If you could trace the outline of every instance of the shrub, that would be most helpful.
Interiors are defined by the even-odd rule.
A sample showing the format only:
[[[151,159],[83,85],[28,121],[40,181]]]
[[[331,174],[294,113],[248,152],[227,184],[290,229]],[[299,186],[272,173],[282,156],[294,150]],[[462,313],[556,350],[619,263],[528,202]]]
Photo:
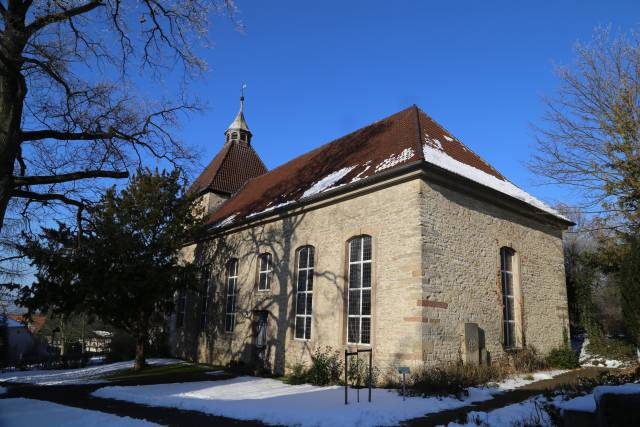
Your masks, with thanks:
[[[328,346],[323,348],[321,347],[317,348],[311,358],[312,359],[311,366],[306,374],[308,382],[315,385],[327,385],[339,383],[343,365],[338,351],[334,351],[331,347]]]
[[[485,384],[489,382],[502,380],[506,375],[506,371],[496,366],[480,366],[464,365],[461,363],[451,363],[442,366],[432,367],[422,367],[411,374],[408,387],[408,394],[412,395],[423,396],[435,395],[442,396],[454,395],[461,397],[467,394],[466,388]]]
[[[515,371],[516,372],[531,372],[547,368],[547,364],[544,357],[541,356],[534,347],[529,346],[516,350],[510,353],[510,363]]]
[[[587,349],[590,354],[595,355],[602,358],[618,360],[634,360],[636,357],[636,353],[635,346],[631,343],[622,339],[616,338],[610,338],[602,336],[589,336],[589,344],[587,345]]]
[[[547,366],[558,368],[565,369],[571,369],[576,368],[579,366],[577,354],[568,346],[563,346],[558,348],[552,349],[546,359]]]
[[[284,378],[285,382],[292,385],[296,385],[303,384],[307,382],[307,371],[304,363],[297,363],[291,367],[291,373]]]
[[[352,359],[349,362],[347,376],[348,381],[352,385],[368,387],[369,385],[369,367],[368,362],[363,359]],[[371,371],[371,385],[375,386],[378,382],[380,375],[379,369],[373,365]]]

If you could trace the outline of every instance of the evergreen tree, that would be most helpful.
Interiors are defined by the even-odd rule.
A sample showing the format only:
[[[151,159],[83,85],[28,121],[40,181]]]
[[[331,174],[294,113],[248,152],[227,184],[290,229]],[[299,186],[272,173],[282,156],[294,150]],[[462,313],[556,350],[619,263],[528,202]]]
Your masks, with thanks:
[[[193,239],[199,227],[198,212],[194,211],[192,199],[185,196],[179,173],[138,171],[127,188],[119,192],[114,188],[109,189],[97,204],[88,210],[88,217],[82,221],[83,229],[73,230],[60,223],[58,228],[45,230],[39,239],[28,239],[21,249],[33,262],[37,269],[36,280],[32,286],[23,288],[20,303],[31,310],[51,310],[55,315],[87,314],[96,316],[104,322],[127,332],[136,338],[136,370],[144,366],[149,331],[155,322],[162,322],[173,306],[175,292],[195,281],[193,266],[179,264],[179,253],[181,246]]]
[[[618,275],[621,289],[622,309],[624,317],[624,321],[628,332],[636,346],[640,348],[640,248],[640,237],[635,236],[631,241],[622,259]]]

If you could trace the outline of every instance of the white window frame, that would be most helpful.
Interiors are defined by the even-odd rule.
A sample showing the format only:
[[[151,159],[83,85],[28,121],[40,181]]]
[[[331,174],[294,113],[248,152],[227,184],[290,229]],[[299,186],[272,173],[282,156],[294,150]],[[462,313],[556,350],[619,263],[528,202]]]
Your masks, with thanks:
[[[270,286],[272,270],[272,257],[271,253],[266,252],[259,255],[258,260],[258,291],[264,292],[270,290]],[[262,280],[263,275],[265,279],[265,286],[261,288]],[[266,266],[262,264],[264,259],[266,259]]]
[[[348,242],[348,252],[347,256],[348,264],[347,281],[346,285],[347,291],[347,301],[346,312],[347,316],[346,333],[347,344],[364,345],[370,346],[372,338],[372,308],[373,294],[372,290],[373,280],[373,240],[371,236],[366,235],[362,235],[351,238]],[[360,286],[356,288],[350,288],[351,274],[351,269],[356,265],[360,265]],[[357,292],[359,295],[359,314],[354,315],[349,313],[350,301],[352,292]],[[358,337],[357,341],[350,341],[349,327],[350,319],[358,319]],[[362,319],[369,319],[369,342],[362,342]],[[362,296],[364,290],[369,290],[369,315],[362,315],[363,300]],[[352,261],[351,253],[353,241],[360,241],[360,252],[356,261]],[[365,263],[370,266],[370,281],[368,287],[363,287],[364,269]],[[368,238],[370,243],[370,258],[364,261],[365,238]]]
[[[298,249],[296,253],[296,259],[295,304],[294,339],[301,341],[308,341],[312,338],[313,318],[313,292],[315,265],[315,247],[307,245]],[[298,306],[299,294],[304,294],[305,305],[303,314],[298,314]],[[306,276],[304,291],[299,291],[299,279],[301,271],[304,271]],[[303,321],[303,337],[297,337],[298,321]],[[301,255],[306,251],[307,260],[306,267],[300,267]],[[311,312],[307,312],[308,307],[307,300],[310,295],[312,299]],[[309,279],[311,276],[311,290],[309,290]],[[307,337],[307,324],[309,333]]]
[[[513,349],[517,348],[517,344],[516,305],[516,276],[515,271],[516,253],[512,248],[505,246],[500,249],[500,278],[501,282],[503,311],[502,315],[503,319],[502,325],[503,329],[503,344],[506,349]],[[506,277],[510,278],[511,286],[511,293],[509,293],[509,289],[507,285]],[[507,256],[510,257],[511,270],[507,270]],[[513,312],[513,318],[510,317],[510,312]],[[512,334],[514,342],[510,342]]]
[[[209,303],[212,297],[212,282],[211,278],[212,270],[212,264],[203,264],[201,271],[201,280],[203,280],[202,292],[201,309],[201,316],[200,329],[204,330],[208,324],[208,320]]]
[[[227,263],[226,270],[226,286],[225,309],[224,329],[225,333],[233,333],[235,328],[236,306],[237,287],[238,277],[238,267],[239,261],[236,259],[232,259]],[[231,310],[229,310],[229,301],[231,301]]]

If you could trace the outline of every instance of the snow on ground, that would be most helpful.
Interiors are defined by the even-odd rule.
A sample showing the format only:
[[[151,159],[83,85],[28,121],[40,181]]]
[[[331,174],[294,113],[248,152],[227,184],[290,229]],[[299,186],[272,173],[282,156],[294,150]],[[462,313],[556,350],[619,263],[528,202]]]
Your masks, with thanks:
[[[529,374],[520,374],[497,383],[497,387],[502,390],[512,390],[534,382],[551,379],[563,373],[568,372],[568,370],[552,370],[548,371],[542,371],[536,372]]]
[[[596,387],[593,391],[594,397],[598,403],[604,394],[640,394],[640,384],[630,383],[626,384],[614,386],[612,385],[606,386],[608,385],[600,386]]]
[[[50,402],[23,398],[11,398],[7,399],[0,399],[0,425],[4,427],[49,426],[82,427],[88,426],[97,427],[151,427],[159,425],[147,421],[114,415],[101,412],[70,407]]]
[[[12,371],[0,373],[0,383],[5,382],[14,382],[44,385],[83,384],[107,382],[105,380],[101,380],[100,377],[120,371],[132,368],[134,361],[126,361],[97,366],[93,366],[82,368],[58,370],[40,370]],[[165,365],[181,363],[186,363],[177,359],[148,359],[147,363],[151,365]]]
[[[581,366],[586,367],[599,366],[603,366],[609,368],[617,368],[622,367],[626,365],[626,363],[622,361],[613,359],[609,359],[596,355],[590,354],[587,348],[589,344],[589,339],[584,336],[584,340],[580,343],[576,344],[580,346],[579,349],[579,361]]]
[[[586,412],[596,412],[596,403],[593,394],[589,394],[587,395],[581,396],[562,402],[561,402],[556,405],[561,411],[568,410]]]
[[[465,424],[451,423],[447,427],[488,425],[493,426],[532,425],[547,426],[552,426],[553,424],[548,414],[539,406],[547,400],[541,396],[537,396],[519,403],[510,405],[488,412],[479,412],[475,411],[471,412],[467,415],[467,421]],[[560,398],[556,398],[554,402],[559,401]],[[525,423],[530,421],[534,422],[530,424]]]
[[[113,386],[100,388],[92,394],[97,397],[117,399],[154,406],[169,407],[198,411],[210,414],[245,420],[258,420],[272,424],[308,426],[336,426],[340,425],[357,426],[391,425],[429,413],[466,406],[472,402],[491,399],[493,391],[487,388],[480,389],[476,388],[469,389],[469,396],[463,400],[453,398],[423,397],[408,397],[405,402],[395,390],[374,389],[372,393],[372,404],[367,401],[367,389],[360,390],[360,403],[356,403],[356,390],[349,389],[349,405],[344,405],[344,388],[339,386],[321,387],[309,385],[289,385],[277,380],[244,376],[228,380],[139,386]]]
[[[508,181],[499,179],[474,167],[461,162],[451,157],[443,151],[433,147],[429,144],[423,144],[423,154],[426,161],[454,173],[462,176],[483,185],[513,197],[525,202],[560,218],[567,219],[557,211]]]

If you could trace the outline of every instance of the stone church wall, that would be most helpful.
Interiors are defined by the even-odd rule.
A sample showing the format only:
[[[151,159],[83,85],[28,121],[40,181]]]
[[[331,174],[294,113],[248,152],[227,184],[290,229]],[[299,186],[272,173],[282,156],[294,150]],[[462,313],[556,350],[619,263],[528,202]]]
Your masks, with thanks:
[[[520,281],[518,299],[519,332],[525,342],[544,352],[562,343],[563,329],[568,326],[561,231],[437,184],[416,178],[314,207],[306,211],[229,234],[185,249],[186,261],[212,262],[214,291],[207,324],[200,330],[201,296],[194,294],[189,295],[185,327],[172,330],[171,345],[176,355],[201,362],[220,364],[241,360],[248,363],[255,359],[255,309],[269,312],[267,357],[269,367],[279,374],[298,363],[309,364],[311,355],[320,345],[343,351],[346,343],[345,309],[346,303],[345,288],[347,241],[352,237],[367,233],[373,237],[373,262],[372,341],[375,365],[385,371],[396,366],[451,361],[460,359],[461,332],[465,322],[476,322],[484,334],[484,346],[494,360],[502,358],[502,311],[499,276],[499,248],[507,245],[516,251]],[[296,249],[304,245],[315,246],[315,277],[311,341],[294,340],[295,263]],[[232,257],[239,259],[239,272],[236,327],[233,333],[224,333],[225,263]],[[274,268],[270,291],[257,290],[258,253],[271,252]]]

